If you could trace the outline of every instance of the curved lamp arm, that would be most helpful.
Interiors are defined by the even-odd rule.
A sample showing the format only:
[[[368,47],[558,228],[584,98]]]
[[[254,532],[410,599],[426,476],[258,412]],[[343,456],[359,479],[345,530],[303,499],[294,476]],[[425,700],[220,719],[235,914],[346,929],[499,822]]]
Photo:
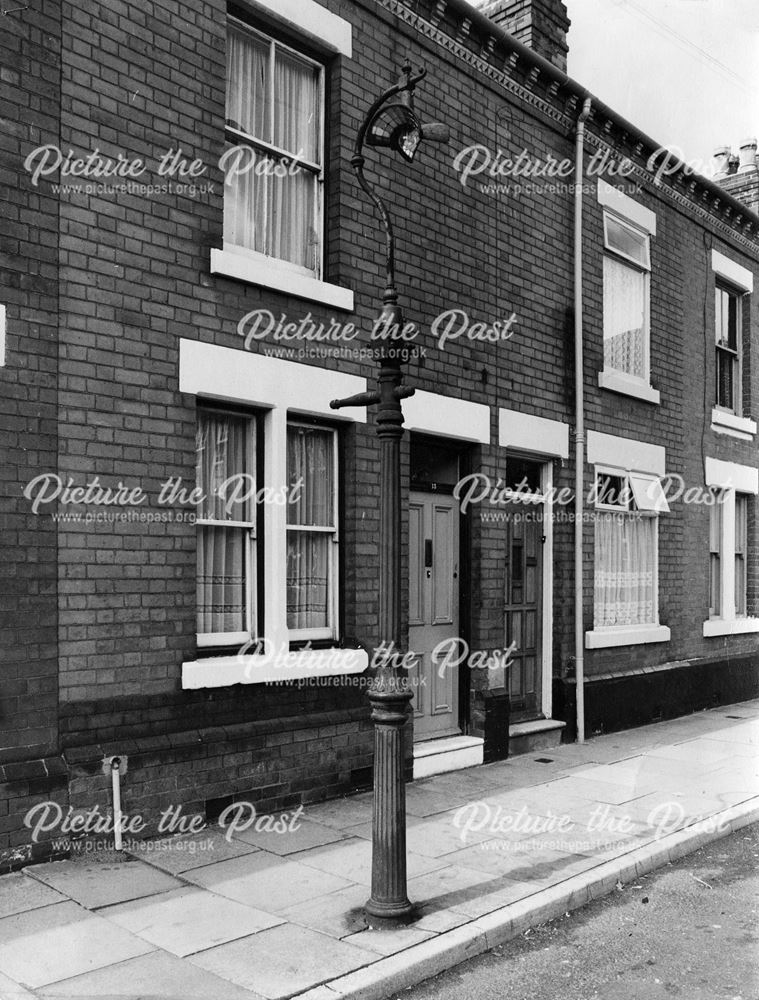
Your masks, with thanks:
[[[414,87],[426,76],[427,71],[423,69],[412,75],[408,61],[403,67],[406,79],[389,88],[370,107],[357,134],[353,155],[350,162],[355,172],[359,184],[375,206],[385,231],[386,239],[386,279],[387,283],[386,294],[395,290],[395,244],[392,223],[384,202],[367,179],[364,173],[365,158],[363,152],[365,138],[379,111],[390,98],[402,92],[413,92]]]

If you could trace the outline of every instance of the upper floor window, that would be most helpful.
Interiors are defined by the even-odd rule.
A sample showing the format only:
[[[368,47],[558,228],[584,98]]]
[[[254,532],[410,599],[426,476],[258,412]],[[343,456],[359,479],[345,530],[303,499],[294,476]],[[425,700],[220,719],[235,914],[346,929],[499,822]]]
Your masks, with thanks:
[[[310,57],[235,19],[228,20],[225,147],[224,248],[287,263],[295,273],[314,278],[321,278],[324,103],[324,67]]]
[[[649,296],[650,250],[648,234],[606,211],[604,217],[604,258],[603,287],[604,369],[622,373],[645,384],[649,378]]]
[[[751,403],[744,391],[744,381],[748,389],[748,357],[744,357],[744,349],[748,350],[750,342],[747,320],[750,314],[748,297],[753,291],[753,271],[713,249],[710,257],[715,278],[714,320],[715,338],[715,386],[711,415],[712,431],[750,441],[758,429],[755,420],[751,418]]]
[[[650,384],[650,304],[651,240],[656,234],[656,215],[642,204],[629,197],[621,188],[615,187],[598,178],[598,200],[603,210],[604,242],[603,267],[603,368],[598,374],[598,383],[601,388],[630,396],[654,404],[660,403],[660,392]]]
[[[741,415],[741,342],[742,320],[741,293],[722,285],[717,285],[715,295],[716,384],[716,405],[737,415]]]

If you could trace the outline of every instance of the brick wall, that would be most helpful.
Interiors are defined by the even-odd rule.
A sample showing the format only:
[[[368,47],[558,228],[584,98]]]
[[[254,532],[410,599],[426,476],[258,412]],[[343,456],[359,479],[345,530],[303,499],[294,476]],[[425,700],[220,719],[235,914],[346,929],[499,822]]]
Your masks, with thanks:
[[[0,300],[7,312],[6,364],[0,368],[0,527],[3,549],[0,574],[0,762],[54,752],[57,738],[56,529],[49,516],[33,516],[21,490],[35,477],[56,471],[58,440],[56,419],[58,295],[57,197],[45,185],[35,186],[22,163],[34,148],[59,141],[60,97],[60,15],[56,7],[32,0],[28,9],[4,16],[0,42],[0,76],[4,97],[0,123],[0,198],[3,220],[0,236]],[[0,832],[6,821],[0,815]]]
[[[97,474],[103,485],[140,486],[151,500],[144,510],[160,514],[155,498],[168,475],[194,482],[196,398],[178,391],[178,353],[180,337],[242,350],[237,322],[255,307],[319,322],[349,318],[329,308],[209,273],[209,251],[222,242],[223,183],[217,162],[223,146],[226,4],[211,0],[190,7],[171,0],[97,2],[61,5],[60,137],[55,110],[38,139],[30,124],[14,135],[3,165],[11,176],[10,203],[27,212],[40,246],[24,245],[25,262],[6,271],[14,363],[0,373],[11,389],[2,404],[30,434],[30,445],[4,484],[11,551],[26,592],[14,584],[9,629],[24,653],[0,679],[0,696],[14,711],[27,733],[8,727],[16,746],[37,743],[64,766],[74,807],[108,796],[101,758],[110,752],[129,755],[124,807],[149,812],[172,802],[198,807],[235,795],[275,809],[365,785],[372,757],[365,692],[359,685],[247,685],[209,691],[181,690],[181,663],[195,657],[195,531],[189,520],[58,522],[30,517],[19,492],[34,470],[52,468],[81,486]],[[568,188],[493,190],[484,174],[463,187],[453,164],[457,152],[479,142],[513,157],[526,148],[535,159],[573,157],[563,97],[544,92],[532,104],[367,0],[348,5],[331,0],[326,5],[354,23],[354,59],[334,61],[330,72],[326,278],[355,290],[355,322],[366,346],[383,287],[381,231],[347,166],[358,122],[383,82],[395,79],[404,56],[429,69],[416,97],[422,119],[449,121],[451,144],[424,148],[413,165],[370,152],[367,167],[393,205],[400,298],[427,354],[406,366],[409,384],[490,406],[492,444],[468,449],[471,471],[503,476],[504,453],[497,445],[499,406],[574,424],[572,321],[572,199]],[[662,394],[659,407],[598,390],[597,375],[602,359],[602,217],[593,182],[585,195],[586,427],[665,446],[669,470],[701,484],[702,387],[713,379],[707,354],[706,384],[699,360],[711,330],[708,250],[712,243],[757,272],[756,260],[714,220],[696,221],[695,210],[646,181],[634,197],[657,214],[658,234],[652,242],[652,381]],[[704,510],[679,507],[660,522],[660,615],[673,631],[671,643],[588,652],[588,675],[617,674],[678,659],[754,654],[753,638],[701,639],[707,558]],[[342,564],[344,637],[370,647],[377,642],[378,447],[372,418],[343,431]],[[57,141],[64,150],[145,160],[145,181],[156,181],[156,163],[172,147],[209,166],[195,192],[171,190],[142,195],[81,188],[54,199],[49,181],[33,192],[18,165],[39,141]],[[504,528],[471,516],[471,646],[490,649],[503,645]],[[554,542],[554,670],[558,676],[572,671],[573,529],[568,521],[556,523]],[[440,351],[430,331],[434,317],[452,307],[488,324],[517,313],[514,336],[501,345],[460,339]],[[54,25],[33,9],[27,20],[14,20],[7,46],[33,45],[46,74],[57,64]],[[712,437],[703,436],[706,454],[755,465],[751,446]],[[592,627],[593,524],[585,529],[585,626]],[[572,459],[554,462],[554,486],[574,488]],[[367,377],[367,366],[357,360],[325,359],[319,365]],[[488,679],[479,672],[472,679],[472,711],[481,712]],[[39,571],[29,576],[17,553],[29,545]],[[34,109],[31,63],[19,69]],[[60,212],[60,280],[57,284],[55,218]],[[513,78],[528,87],[529,66],[520,66]],[[56,733],[55,699],[60,694],[60,740]],[[756,371],[748,373],[754,416]],[[35,675],[12,687],[23,667]],[[57,424],[53,418],[58,367]],[[21,122],[36,120],[22,107]]]

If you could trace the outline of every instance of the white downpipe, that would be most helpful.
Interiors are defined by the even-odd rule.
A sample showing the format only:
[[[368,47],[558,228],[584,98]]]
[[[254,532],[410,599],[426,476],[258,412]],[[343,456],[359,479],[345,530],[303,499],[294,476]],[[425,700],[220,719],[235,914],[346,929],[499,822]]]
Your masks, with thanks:
[[[582,245],[583,221],[584,151],[585,124],[591,112],[591,99],[586,97],[577,122],[575,157],[574,267],[574,334],[575,356],[575,504],[574,543],[574,616],[575,638],[576,717],[577,741],[583,744],[585,739],[584,694],[583,571],[583,519],[584,497],[583,475],[585,458],[584,439],[584,396],[583,313],[583,266]]]
[[[120,787],[120,758],[114,757],[111,762],[112,791],[113,801],[114,841],[116,851],[121,851],[123,849],[121,828],[122,824],[121,796]]]

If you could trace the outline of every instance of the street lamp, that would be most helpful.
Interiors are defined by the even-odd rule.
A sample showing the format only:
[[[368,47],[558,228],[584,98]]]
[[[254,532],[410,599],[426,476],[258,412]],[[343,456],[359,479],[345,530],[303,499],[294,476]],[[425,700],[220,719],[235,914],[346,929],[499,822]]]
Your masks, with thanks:
[[[403,387],[399,352],[382,347],[377,390],[330,402],[331,408],[377,405],[377,433],[380,440],[380,589],[379,630],[381,642],[387,643],[391,653],[379,664],[369,694],[374,726],[374,792],[371,894],[365,908],[370,919],[399,920],[409,916],[412,910],[406,887],[406,812],[403,749],[403,731],[412,694],[406,676],[398,670],[394,655],[401,643],[401,508],[400,441],[403,436],[401,399],[414,395],[414,388]],[[427,73],[423,69],[412,75],[410,62],[406,61],[398,83],[384,92],[370,107],[358,131],[351,163],[360,185],[377,209],[386,237],[386,283],[379,329],[387,333],[404,328],[395,282],[395,245],[392,224],[385,205],[364,175],[363,145],[393,149],[411,163],[422,140],[447,141],[448,131],[444,124],[422,125],[413,109],[413,91]]]

